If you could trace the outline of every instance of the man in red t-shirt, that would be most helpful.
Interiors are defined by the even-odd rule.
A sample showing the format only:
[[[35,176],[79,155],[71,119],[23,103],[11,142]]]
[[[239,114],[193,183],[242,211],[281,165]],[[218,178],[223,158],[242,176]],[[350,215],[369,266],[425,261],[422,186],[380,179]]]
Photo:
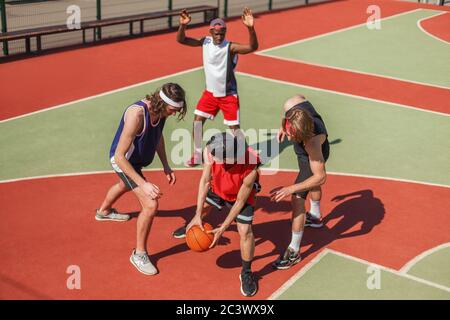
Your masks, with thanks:
[[[189,224],[176,230],[173,235],[177,238],[183,238],[187,230],[196,224],[203,229],[202,219],[215,207],[221,210],[223,206],[229,207],[230,211],[221,226],[213,230],[214,239],[210,247],[214,246],[233,221],[236,221],[240,239],[242,270],[240,275],[241,291],[244,296],[253,296],[258,288],[251,269],[251,263],[253,259],[255,242],[252,229],[255,201],[255,194],[259,191],[260,187],[258,183],[260,160],[256,152],[246,145],[244,137],[239,132],[236,136],[230,133],[218,133],[209,140],[203,154],[205,161],[199,185],[196,214]]]

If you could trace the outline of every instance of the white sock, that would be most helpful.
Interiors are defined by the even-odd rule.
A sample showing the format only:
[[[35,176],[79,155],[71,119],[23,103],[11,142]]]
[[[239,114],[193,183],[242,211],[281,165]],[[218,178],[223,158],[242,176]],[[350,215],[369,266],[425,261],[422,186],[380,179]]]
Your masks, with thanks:
[[[310,199],[310,208],[309,212],[314,218],[319,219],[321,218],[320,205],[320,200],[316,201]]]
[[[301,238],[302,240],[303,231],[298,232],[294,232],[293,230],[292,235],[291,242],[289,245],[289,246],[296,254],[299,250],[300,248]]]

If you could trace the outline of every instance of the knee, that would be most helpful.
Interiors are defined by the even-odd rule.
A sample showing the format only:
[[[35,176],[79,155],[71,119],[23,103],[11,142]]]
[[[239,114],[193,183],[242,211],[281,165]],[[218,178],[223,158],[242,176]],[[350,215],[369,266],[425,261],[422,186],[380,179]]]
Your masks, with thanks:
[[[252,230],[251,225],[239,225],[238,228],[238,230],[241,240],[245,240],[245,241],[253,239],[253,234]]]
[[[150,216],[154,216],[156,214],[158,207],[158,201],[156,200],[149,200],[145,203],[143,204],[142,213]]]

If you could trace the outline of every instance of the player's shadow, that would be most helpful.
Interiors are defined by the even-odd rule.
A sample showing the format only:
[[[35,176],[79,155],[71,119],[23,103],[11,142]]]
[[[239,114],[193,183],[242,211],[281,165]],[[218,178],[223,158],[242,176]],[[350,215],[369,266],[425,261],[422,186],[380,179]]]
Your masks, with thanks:
[[[301,254],[303,259],[325,247],[334,241],[338,239],[360,236],[368,233],[383,220],[385,213],[384,205],[380,199],[375,197],[372,190],[362,190],[351,193],[337,196],[331,200],[340,202],[323,220],[324,226],[319,229],[307,228],[303,236]],[[285,211],[289,206],[289,219],[277,220],[254,225],[253,230],[255,237],[255,256],[253,261],[269,257],[273,257],[273,261],[285,250],[290,241],[291,234],[290,205],[289,201],[283,201],[275,204],[268,199],[259,199],[258,203],[266,203],[265,211],[270,212]],[[217,265],[223,268],[233,268],[241,266],[240,250],[234,250],[220,256],[217,260]],[[271,262],[256,272],[257,278],[261,278],[275,270]],[[260,253],[257,248],[266,241],[271,242],[274,247],[271,251]],[[334,225],[330,226],[335,220],[337,221]]]
[[[174,210],[158,210],[157,214],[156,219],[160,218],[169,217],[180,217],[184,219],[184,222],[173,226],[173,230],[170,230],[168,235],[173,241],[175,245],[167,249],[151,255],[151,261],[157,265],[158,260],[165,257],[183,252],[189,250],[189,249],[184,239],[177,239],[172,237],[172,232],[178,228],[188,224],[194,216],[196,208],[196,206],[191,206],[185,208]],[[202,220],[208,223],[215,227],[222,223],[226,216],[223,216],[224,212],[213,209],[209,215]],[[219,246],[226,245],[230,243],[230,239],[222,236],[218,243]],[[140,213],[136,212],[132,212],[137,215]]]

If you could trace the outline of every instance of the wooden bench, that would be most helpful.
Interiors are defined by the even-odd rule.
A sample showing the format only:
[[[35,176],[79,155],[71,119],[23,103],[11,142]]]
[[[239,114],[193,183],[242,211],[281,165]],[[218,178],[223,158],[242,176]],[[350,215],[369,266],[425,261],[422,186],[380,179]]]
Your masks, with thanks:
[[[36,37],[36,43],[37,51],[41,51],[42,47],[41,36],[82,30],[82,38],[83,44],[86,43],[86,30],[93,29],[93,41],[101,40],[101,28],[103,27],[124,24],[129,24],[129,31],[130,35],[134,35],[133,28],[133,22],[140,22],[140,34],[144,34],[144,21],[163,18],[169,18],[180,15],[180,9],[169,10],[147,13],[97,20],[84,22],[80,23],[80,28],[74,29],[69,29],[67,25],[59,25],[21,30],[3,33],[0,33],[0,41],[2,41],[5,47],[9,41],[14,40],[25,39],[26,52],[31,53],[31,38]],[[196,6],[188,8],[187,9],[189,13],[199,13],[203,12],[205,23],[218,16],[218,6],[208,6]]]

